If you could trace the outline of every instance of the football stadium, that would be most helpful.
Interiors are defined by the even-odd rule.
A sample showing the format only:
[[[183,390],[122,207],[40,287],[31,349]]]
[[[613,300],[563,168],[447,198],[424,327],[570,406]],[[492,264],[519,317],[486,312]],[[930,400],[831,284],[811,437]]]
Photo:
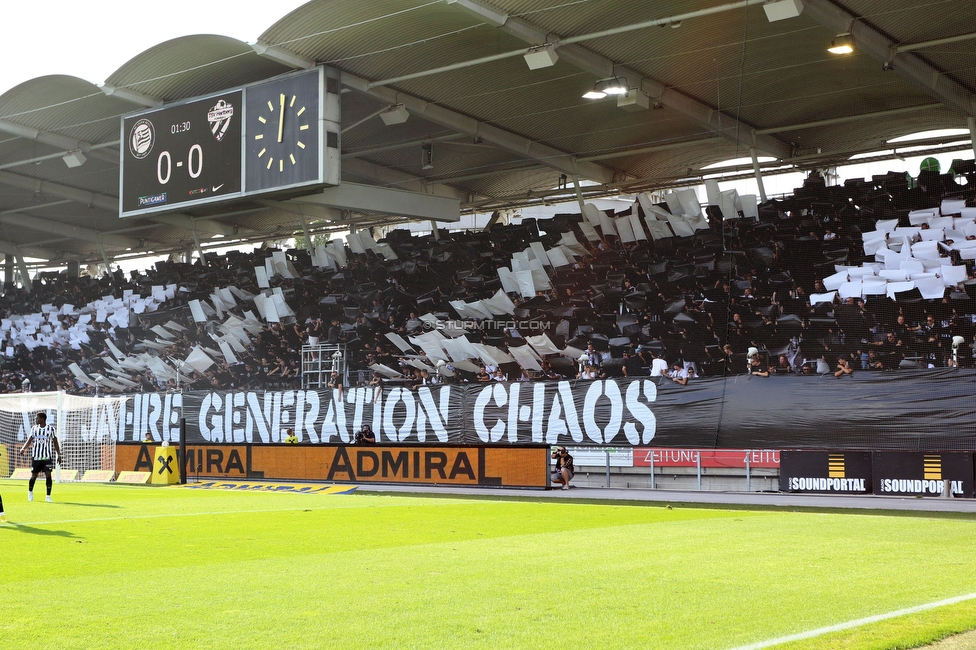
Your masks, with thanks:
[[[0,88],[0,250],[5,260],[0,301],[0,636],[4,648],[537,648],[542,646],[689,649],[976,648],[976,363],[976,5],[969,0],[342,0],[230,5],[176,31],[113,0],[98,0],[92,42],[114,66],[109,73],[46,73]],[[36,52],[76,43],[47,44],[41,24],[23,28]],[[4,68],[29,70],[31,61],[7,47]],[[66,2],[50,13],[51,35],[72,16]],[[231,26],[224,11],[248,16],[251,27]]]

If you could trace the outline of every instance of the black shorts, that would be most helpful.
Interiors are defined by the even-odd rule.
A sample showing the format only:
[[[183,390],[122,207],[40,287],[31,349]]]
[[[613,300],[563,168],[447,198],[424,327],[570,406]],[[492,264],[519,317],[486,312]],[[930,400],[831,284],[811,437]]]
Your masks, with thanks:
[[[54,471],[54,461],[50,459],[35,460],[32,461],[32,473],[35,474]]]

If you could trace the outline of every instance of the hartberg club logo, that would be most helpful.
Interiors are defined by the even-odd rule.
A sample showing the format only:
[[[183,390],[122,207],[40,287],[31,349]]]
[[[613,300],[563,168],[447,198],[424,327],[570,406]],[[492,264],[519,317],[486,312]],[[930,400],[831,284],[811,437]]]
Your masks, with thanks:
[[[439,330],[501,330],[512,329],[522,331],[530,331],[534,330],[542,332],[552,328],[552,323],[548,321],[514,320],[486,320],[479,322],[468,320],[438,320],[423,320],[423,329],[428,331]]]
[[[147,119],[140,119],[131,128],[128,140],[128,145],[131,155],[137,159],[142,159],[149,155],[153,147],[155,139],[155,134],[152,122]]]
[[[210,124],[212,133],[217,142],[222,141],[230,125],[234,110],[233,106],[225,101],[224,99],[220,99],[212,109],[207,113],[207,119]]]

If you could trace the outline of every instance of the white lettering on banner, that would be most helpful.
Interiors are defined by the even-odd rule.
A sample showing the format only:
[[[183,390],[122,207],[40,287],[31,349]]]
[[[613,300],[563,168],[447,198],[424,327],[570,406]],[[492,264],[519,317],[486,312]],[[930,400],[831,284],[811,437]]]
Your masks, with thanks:
[[[383,411],[383,432],[387,438],[394,442],[403,442],[411,434],[416,417],[416,408],[415,401],[412,391],[399,387],[391,390],[386,401]],[[397,430],[394,418],[394,412],[399,401],[402,401],[405,408],[405,415],[401,427]]]
[[[943,480],[895,479],[881,479],[881,493],[904,493],[927,494],[940,495],[943,491]],[[953,494],[963,494],[962,481],[950,481],[950,489]]]
[[[83,441],[88,442],[114,438],[119,428],[119,422],[116,420],[114,408],[111,408],[104,404],[96,402],[92,406],[88,422],[81,423],[81,437]]]
[[[349,443],[351,440],[348,429],[346,428],[345,411],[342,402],[338,398],[338,389],[332,391],[332,397],[329,401],[327,410],[320,433],[320,438],[322,443],[329,443],[333,437],[337,437],[344,443]],[[375,431],[379,431],[379,426],[377,423]]]
[[[520,411],[520,421],[527,422],[531,420],[531,439],[533,443],[539,443],[543,442],[543,426],[545,395],[545,385],[537,382],[533,387],[532,407],[523,407]]]
[[[378,442],[448,442],[459,434],[471,434],[483,443],[590,444],[647,444],[655,438],[657,421],[652,405],[657,399],[656,385],[650,380],[637,379],[624,384],[611,380],[525,384],[516,382],[464,387],[450,386],[421,386],[416,389],[356,387],[341,391],[247,391],[176,395],[158,394],[136,395],[125,405],[120,422],[112,426],[120,440],[142,440],[144,431],[151,431],[155,439],[178,441],[178,423],[189,398],[194,409],[188,415],[198,427],[200,440],[212,443],[282,443],[284,430],[294,428],[301,441],[316,443],[353,443],[354,432],[370,421]]]
[[[444,387],[439,391],[440,402],[439,406],[435,404],[431,391],[428,387],[420,387],[417,391],[419,402],[417,409],[417,435],[419,442],[425,442],[427,437],[427,422],[429,421],[432,432],[440,442],[444,443],[448,442],[447,424],[449,420],[449,413],[450,387]]]
[[[253,436],[255,429],[262,443],[268,443],[271,439],[271,423],[273,419],[271,412],[273,406],[273,402],[271,398],[272,393],[264,393],[263,407],[259,402],[258,394],[254,392],[248,392],[246,395],[247,411],[247,416],[245,424],[248,434],[249,442],[253,442]]]
[[[346,404],[353,404],[353,422],[352,427],[353,431],[358,431],[362,429],[363,413],[364,406],[366,402],[371,401],[372,391],[374,389],[360,387],[352,389],[346,390]],[[299,415],[296,412],[296,432],[299,428],[298,421]]]
[[[295,391],[286,391],[282,393],[276,393],[273,412],[275,414],[275,418],[273,422],[272,437],[272,442],[284,442],[284,436],[281,435],[287,428],[293,428],[294,419],[290,407],[294,407],[295,403]]]
[[[215,439],[215,432],[219,432],[222,439],[223,420],[218,414],[208,418],[209,411],[212,409],[218,413],[222,406],[222,401],[219,394],[212,393],[208,393],[204,398],[198,415],[199,419],[198,423],[201,436],[208,442],[214,442],[223,441]]]
[[[143,421],[145,431],[149,431],[155,439],[160,437],[160,432],[157,425],[162,416],[162,401],[159,393],[144,394],[143,401],[146,409]]]
[[[315,423],[318,418],[320,401],[317,393],[313,391],[297,391],[298,400],[297,398],[295,429],[297,435],[301,439],[303,435],[308,437],[309,441],[313,443],[319,443],[319,436],[315,429]],[[305,407],[307,403],[308,409],[306,413]]]
[[[123,404],[117,422],[111,421],[118,442],[125,442],[127,438],[132,441],[142,441],[147,430],[157,440],[175,442],[179,440],[179,421],[182,416],[182,394],[136,394],[129,396]],[[145,412],[147,417],[143,418],[144,404],[152,404],[156,407]],[[112,413],[102,413],[100,417],[113,417]]]
[[[587,391],[584,399],[583,418],[585,432],[589,438],[598,444],[603,444],[613,439],[619,431],[623,415],[623,403],[619,388],[615,382],[594,381]],[[603,394],[609,399],[611,412],[609,421],[602,431],[596,421],[595,414],[596,403]]]
[[[376,388],[373,400],[373,418],[371,428],[378,443],[383,442],[382,425],[383,395],[382,390]]]
[[[642,386],[644,396],[648,403],[655,402],[657,397],[656,384],[649,380],[630,383],[626,391],[626,407],[642,426],[642,431],[639,431],[633,422],[624,423],[624,434],[630,444],[647,444],[654,438],[656,431],[656,418],[652,410],[638,400]]]
[[[553,397],[545,438],[546,444],[558,444],[560,436],[570,435],[574,442],[582,442],[583,436],[576,410],[570,383],[566,381],[557,382],[557,389]],[[564,409],[566,413],[565,418],[561,417]]]
[[[515,382],[510,385],[510,393],[507,425],[507,437],[509,442],[517,442],[518,438],[518,426],[519,416],[521,412],[520,405],[520,399],[521,383]]]
[[[497,442],[502,438],[505,428],[505,422],[500,419],[496,419],[495,423],[490,430],[486,427],[484,420],[484,412],[489,402],[493,397],[496,407],[503,407],[507,402],[507,395],[504,387],[499,383],[492,386],[488,386],[479,392],[475,402],[474,415],[474,422],[476,433],[483,442]]]
[[[865,479],[861,478],[835,478],[813,477],[790,477],[788,482],[790,491],[826,491],[849,492],[866,492]]]
[[[241,426],[236,425],[244,425],[244,419],[240,410],[234,407],[245,407],[245,399],[246,395],[242,393],[234,393],[224,398],[224,441],[238,443],[245,442],[245,429]]]

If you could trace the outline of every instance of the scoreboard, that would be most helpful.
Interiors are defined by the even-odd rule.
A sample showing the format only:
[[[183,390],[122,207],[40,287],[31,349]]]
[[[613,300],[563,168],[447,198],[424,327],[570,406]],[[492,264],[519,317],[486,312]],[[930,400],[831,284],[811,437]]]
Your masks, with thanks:
[[[322,67],[124,116],[121,125],[120,218],[166,212],[214,202],[229,202],[243,197],[314,189],[339,183],[339,71]]]

